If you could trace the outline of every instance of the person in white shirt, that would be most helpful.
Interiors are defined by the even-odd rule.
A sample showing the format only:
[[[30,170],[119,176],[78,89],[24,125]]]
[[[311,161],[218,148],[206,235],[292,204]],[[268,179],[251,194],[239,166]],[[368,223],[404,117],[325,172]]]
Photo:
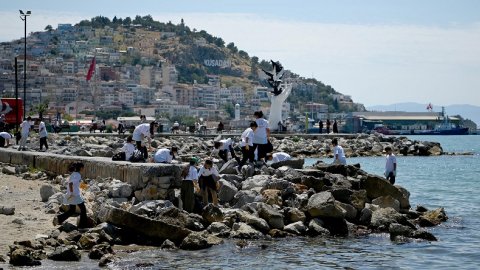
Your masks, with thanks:
[[[263,112],[261,111],[257,111],[253,113],[255,118],[256,118],[255,122],[257,123],[257,128],[254,133],[253,142],[253,151],[258,148],[258,160],[264,160],[268,151],[267,148],[268,140],[270,136],[269,122],[265,119],[263,117]]]
[[[338,139],[334,138],[332,141],[332,145],[334,146],[333,152],[334,154],[334,159],[333,164],[337,164],[346,165],[346,159],[343,148],[339,145],[338,144]]]
[[[13,138],[13,135],[9,133],[5,132],[0,132],[0,147],[8,147],[10,144],[10,140],[14,139]]]
[[[172,133],[177,133],[179,132],[180,124],[176,121],[175,121],[172,127]]]
[[[395,183],[397,166],[396,158],[392,151],[392,147],[387,146],[385,149],[386,155],[385,176],[388,181],[393,185]]]
[[[214,142],[214,153],[217,152],[219,157],[225,162],[229,161],[228,160],[228,152],[230,152],[232,157],[232,158],[236,159],[239,164],[241,160],[237,157],[233,148],[233,143],[231,138],[227,138],[229,139],[226,139]]]
[[[239,164],[237,169],[237,173],[244,166],[247,161],[247,160],[251,163],[255,162],[254,161],[254,156],[253,141],[254,133],[258,126],[256,122],[252,121],[249,128],[248,128],[243,132],[241,136],[241,140],[240,144],[242,152],[242,159]]]
[[[71,216],[75,214],[77,204],[81,210],[79,227],[83,228],[87,227],[87,213],[85,205],[84,200],[81,195],[80,188],[81,176],[80,172],[84,169],[84,164],[80,162],[75,162],[69,166],[69,171],[72,173],[69,178],[67,184],[67,192],[64,199],[64,204],[70,205],[68,211],[58,215],[54,219],[53,223],[56,227],[56,225],[61,224]]]
[[[44,150],[43,149],[43,146],[45,146],[46,151],[48,151],[48,147],[47,138],[48,134],[47,132],[45,123],[41,120],[39,120],[38,123],[39,129],[40,147],[40,151]]]
[[[212,201],[214,205],[218,205],[216,181],[218,181],[220,177],[217,169],[213,165],[213,160],[205,160],[203,167],[201,167],[198,173],[199,177],[199,183],[202,195],[204,207],[208,204],[208,198],[210,193],[212,197]]]
[[[267,159],[268,161],[272,161],[272,163],[274,163],[282,161],[291,160],[291,156],[288,154],[284,152],[276,152],[278,153],[268,154],[267,155]]]
[[[198,158],[191,158],[189,166],[186,175],[182,175],[184,178],[181,185],[181,197],[183,208],[186,211],[190,213],[193,212],[195,203],[194,190],[196,187],[198,190],[198,172],[196,167],[195,167],[198,162]]]
[[[177,154],[178,150],[179,149],[175,146],[172,146],[171,149],[163,148],[159,149],[154,155],[154,162],[157,163],[171,163],[174,158],[175,160],[175,154]]]
[[[125,153],[125,161],[129,161],[133,154],[135,150],[135,146],[133,143],[133,139],[131,135],[129,137],[128,135],[126,142],[123,146],[121,150]]]
[[[32,120],[30,116],[20,124],[21,130],[21,137],[18,150],[20,151],[22,150],[26,150],[26,145],[30,130],[31,130],[32,124]]]
[[[136,145],[137,149],[141,151],[143,154],[145,161],[148,157],[148,152],[147,147],[143,146],[142,144],[144,137],[148,137],[148,143],[151,150],[151,141],[154,136],[155,129],[157,125],[158,124],[154,121],[150,123],[144,123],[137,126],[136,127],[133,132],[132,136],[134,141],[136,141]]]

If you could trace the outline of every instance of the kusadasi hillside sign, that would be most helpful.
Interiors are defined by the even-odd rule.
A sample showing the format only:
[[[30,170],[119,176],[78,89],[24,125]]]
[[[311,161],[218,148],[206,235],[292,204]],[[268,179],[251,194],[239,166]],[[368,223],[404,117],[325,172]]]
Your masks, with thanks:
[[[231,67],[231,60],[213,59],[207,59],[205,60],[204,61],[204,65],[208,67],[214,67],[227,68]]]

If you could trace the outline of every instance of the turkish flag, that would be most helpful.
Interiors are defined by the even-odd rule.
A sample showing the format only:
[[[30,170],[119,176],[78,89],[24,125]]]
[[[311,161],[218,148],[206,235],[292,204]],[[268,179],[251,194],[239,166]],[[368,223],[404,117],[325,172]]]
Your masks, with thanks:
[[[95,70],[96,60],[94,56],[91,61],[89,69],[86,77],[86,81],[89,81],[92,77],[94,73]]]

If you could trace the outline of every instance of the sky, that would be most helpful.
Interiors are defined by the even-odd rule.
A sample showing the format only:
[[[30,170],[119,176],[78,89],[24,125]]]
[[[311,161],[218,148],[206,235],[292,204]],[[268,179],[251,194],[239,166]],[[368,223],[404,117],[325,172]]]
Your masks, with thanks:
[[[314,77],[344,94],[351,95],[354,100],[367,106],[405,102],[431,103],[444,105],[457,104],[480,105],[480,1],[474,0],[317,0],[277,1],[267,0],[141,0],[137,1],[111,0],[93,1],[23,0],[9,1],[3,0],[0,9],[0,41],[9,41],[22,37],[24,25],[17,14],[19,9],[33,11],[27,22],[27,31],[42,31],[48,23],[55,28],[58,23],[74,23],[100,15],[110,17],[130,17],[150,15],[156,20],[177,23],[183,18],[191,29],[204,30],[229,42],[234,42],[237,47],[262,59],[278,60],[288,69],[305,77]]]

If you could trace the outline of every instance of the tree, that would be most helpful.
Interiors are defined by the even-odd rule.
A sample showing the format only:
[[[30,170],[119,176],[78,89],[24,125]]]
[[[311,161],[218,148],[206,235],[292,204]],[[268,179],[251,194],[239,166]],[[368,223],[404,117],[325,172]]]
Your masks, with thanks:
[[[53,27],[51,25],[47,25],[44,30],[49,32],[53,31]]]
[[[232,42],[228,44],[227,47],[232,53],[237,53],[238,51],[238,49],[233,42]]]
[[[130,17],[126,17],[123,21],[123,25],[126,26],[130,26],[132,22],[132,21]]]
[[[43,102],[45,103],[41,103],[35,106],[34,110],[38,113],[40,119],[43,119],[43,116],[44,112],[48,110],[48,102]]]
[[[235,116],[235,110],[233,104],[229,103],[228,103],[226,104],[225,104],[224,108],[227,113],[230,117],[230,118],[234,118]]]

